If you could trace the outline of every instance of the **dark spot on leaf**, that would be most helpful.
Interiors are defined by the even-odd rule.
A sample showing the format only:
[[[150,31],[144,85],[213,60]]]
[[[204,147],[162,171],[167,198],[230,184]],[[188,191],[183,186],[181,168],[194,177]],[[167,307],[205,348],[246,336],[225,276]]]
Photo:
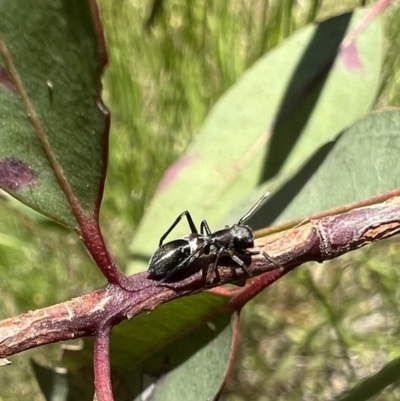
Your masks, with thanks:
[[[17,93],[17,89],[14,84],[14,83],[10,78],[7,71],[4,69],[0,68],[0,85],[4,85],[5,86],[9,89],[16,93]]]
[[[38,173],[35,171],[28,165],[20,160],[11,157],[0,160],[0,184],[10,190],[16,190],[20,189],[24,187],[31,187],[36,185],[37,181]]]

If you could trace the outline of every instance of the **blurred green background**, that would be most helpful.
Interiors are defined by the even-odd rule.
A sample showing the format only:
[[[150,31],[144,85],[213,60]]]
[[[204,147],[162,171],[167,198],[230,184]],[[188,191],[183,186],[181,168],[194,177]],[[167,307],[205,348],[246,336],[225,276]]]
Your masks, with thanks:
[[[109,167],[101,216],[102,227],[109,249],[122,269],[130,258],[129,247],[136,228],[165,170],[184,150],[216,100],[262,55],[305,24],[347,11],[370,2],[360,1],[295,1],[237,0],[233,2],[202,0],[189,2],[181,0],[121,1],[100,0],[100,4],[110,56],[110,64],[104,77],[104,97],[112,112]],[[227,384],[223,398],[227,400],[287,400],[333,398],[366,377],[374,374],[400,355],[398,269],[400,254],[395,248],[399,240],[391,239],[323,265],[312,264],[299,268],[252,301],[243,312],[240,347],[234,370]],[[0,318],[10,317],[28,310],[44,307],[90,291],[106,283],[93,264],[75,235],[45,219],[1,193],[0,204],[5,213],[0,214],[0,290],[2,302]],[[43,400],[29,367],[29,358],[34,357],[40,362],[55,365],[61,353],[58,344],[12,357],[13,367],[0,369],[0,400],[15,400],[28,397],[32,400]],[[393,9],[385,14],[386,40],[386,59],[383,70],[381,90],[375,107],[400,106],[399,75],[400,11]],[[386,388],[383,378],[374,386],[379,393],[374,399],[400,400],[398,380]],[[153,19],[150,11],[157,10]]]

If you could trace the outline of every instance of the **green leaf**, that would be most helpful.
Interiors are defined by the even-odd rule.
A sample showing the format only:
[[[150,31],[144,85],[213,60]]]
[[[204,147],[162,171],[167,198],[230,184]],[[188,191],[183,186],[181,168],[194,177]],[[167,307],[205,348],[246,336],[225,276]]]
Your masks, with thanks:
[[[46,401],[67,401],[69,388],[67,374],[66,370],[62,368],[49,368],[41,365],[31,359],[30,361],[31,365],[33,371],[41,391],[45,397]]]
[[[96,9],[95,4],[90,5],[89,1],[71,0],[11,1],[1,0],[0,4],[2,15],[0,22],[0,142],[0,187],[30,207],[79,232],[82,221],[88,218],[96,220],[101,199],[105,172],[108,128],[108,116],[100,98],[100,79],[106,56],[97,13],[90,11]]]
[[[298,171],[294,174],[288,176],[283,174],[270,184],[274,189],[273,194],[254,216],[250,221],[251,226],[259,228],[265,227],[273,223],[280,223],[299,218],[306,218],[310,215],[371,197],[400,187],[400,176],[398,172],[398,149],[400,149],[400,110],[386,110],[373,113],[359,121],[347,130],[334,142],[321,149]],[[256,200],[262,190],[254,193],[251,199]]]
[[[145,394],[151,394],[154,400],[195,400],[212,399],[218,391],[232,362],[232,354],[235,350],[237,331],[237,315],[232,315],[233,311],[227,308],[228,298],[207,292],[165,304],[149,314],[143,314],[129,322],[124,322],[113,330],[111,346],[113,381],[116,400],[129,399],[138,399]],[[82,390],[82,375],[91,369],[92,363],[93,340],[85,340],[85,346],[81,351],[65,350],[63,357],[63,366],[67,369],[71,395],[75,394],[70,400],[79,400],[90,399],[90,395],[93,391],[93,383],[88,379]],[[88,394],[86,398],[82,398],[82,394]]]
[[[164,376],[160,377],[155,388],[154,400],[160,401],[191,400],[195,401],[213,399],[217,394],[223,383],[230,365],[233,361],[232,358],[235,348],[232,343],[235,335],[234,328],[234,321],[230,314],[225,314],[209,323],[210,326],[205,325],[199,329],[194,337],[188,336],[183,343],[179,344],[179,348],[169,350],[171,357],[181,347],[185,348],[186,353],[184,362],[169,372]],[[190,344],[192,349],[195,344],[198,346],[202,338],[203,346],[191,354],[187,353]],[[204,344],[208,339],[209,343]]]
[[[333,18],[316,26],[309,26],[299,31],[255,64],[243,77],[215,106],[202,128],[201,132],[184,157],[168,170],[153,203],[138,229],[133,248],[139,255],[151,255],[155,250],[161,236],[178,214],[187,209],[191,211],[196,222],[206,217],[213,229],[220,228],[215,224],[252,189],[279,170],[286,175],[295,171],[322,146],[334,139],[344,129],[370,109],[377,91],[382,53],[382,36],[380,19],[374,20],[347,46],[337,49],[345,34],[356,27],[365,15],[365,9]],[[145,264],[135,260],[128,268],[129,273],[145,269]],[[183,225],[173,232],[178,237],[187,232],[187,227]],[[272,130],[275,138],[269,146]]]
[[[400,358],[396,358],[384,366],[380,371],[364,380],[357,385],[352,389],[348,391],[341,396],[336,398],[339,401],[354,401],[367,400],[379,394],[381,394],[384,389],[389,386],[396,386],[400,377],[399,373],[400,363]]]

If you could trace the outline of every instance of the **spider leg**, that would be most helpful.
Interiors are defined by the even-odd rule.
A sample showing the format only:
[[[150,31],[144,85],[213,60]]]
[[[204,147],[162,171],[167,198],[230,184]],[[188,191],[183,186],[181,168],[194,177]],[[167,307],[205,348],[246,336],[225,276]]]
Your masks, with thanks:
[[[241,259],[237,255],[233,253],[231,256],[232,260],[236,263],[247,273],[250,278],[251,276],[252,278],[253,274],[248,268],[245,262]]]
[[[214,272],[216,278],[218,274],[218,268],[217,270],[218,264],[218,262],[221,255],[226,249],[223,247],[221,247],[217,250],[213,266],[210,272],[209,271],[206,277],[206,281],[212,282],[211,281],[211,277]]]
[[[202,235],[206,234],[208,236],[212,235],[212,233],[206,220],[203,220],[201,223],[200,227],[200,231]]]
[[[225,248],[224,247],[220,247],[217,252],[216,255],[214,263],[212,268],[212,272],[216,272],[217,271],[217,267],[219,259],[221,255],[225,250]]]
[[[178,216],[174,222],[170,227],[163,235],[160,239],[159,244],[159,248],[163,243],[165,239],[179,223],[182,219],[184,216],[187,219],[191,232],[196,234],[198,233],[197,229],[189,212],[188,211],[184,211]]]

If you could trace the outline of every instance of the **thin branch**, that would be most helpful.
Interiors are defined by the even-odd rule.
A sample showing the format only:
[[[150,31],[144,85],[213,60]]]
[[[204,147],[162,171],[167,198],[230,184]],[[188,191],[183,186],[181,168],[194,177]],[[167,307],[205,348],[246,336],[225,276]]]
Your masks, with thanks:
[[[112,390],[110,362],[110,339],[112,326],[110,324],[106,324],[96,332],[94,342],[94,375],[95,393],[98,401],[114,401]]]
[[[345,213],[355,209],[363,207],[381,203],[389,200],[396,197],[400,196],[400,189],[396,189],[377,195],[376,195],[360,201],[357,201],[321,212],[316,213],[306,218],[301,218],[297,219],[287,222],[279,224],[263,229],[257,230],[255,233],[256,237],[261,237],[269,235],[275,233],[287,230],[294,227],[302,225],[307,222],[314,220],[318,220],[322,218]]]
[[[129,277],[131,292],[111,283],[104,288],[61,304],[23,314],[0,322],[0,358],[4,358],[22,351],[42,345],[84,336],[92,336],[109,321],[116,325],[124,319],[130,319],[141,313],[151,311],[162,304],[186,295],[229,283],[242,282],[248,278],[245,272],[234,264],[229,256],[221,258],[217,275],[211,283],[206,281],[207,271],[213,267],[213,255],[200,258],[183,271],[181,276],[174,277],[175,282],[166,287],[157,286],[157,281],[149,278],[147,273],[141,273]],[[400,232],[400,197],[396,197],[386,202],[352,210],[346,213],[310,221],[301,226],[257,240],[254,250],[264,250],[281,265],[281,269],[275,266],[261,255],[257,255],[248,260],[248,267],[255,277],[264,274],[263,278],[254,278],[241,293],[230,294],[225,291],[225,295],[233,295],[232,300],[236,307],[240,307],[257,293],[295,267],[309,261],[323,262],[372,243],[392,236]],[[221,293],[220,288],[213,291]]]

